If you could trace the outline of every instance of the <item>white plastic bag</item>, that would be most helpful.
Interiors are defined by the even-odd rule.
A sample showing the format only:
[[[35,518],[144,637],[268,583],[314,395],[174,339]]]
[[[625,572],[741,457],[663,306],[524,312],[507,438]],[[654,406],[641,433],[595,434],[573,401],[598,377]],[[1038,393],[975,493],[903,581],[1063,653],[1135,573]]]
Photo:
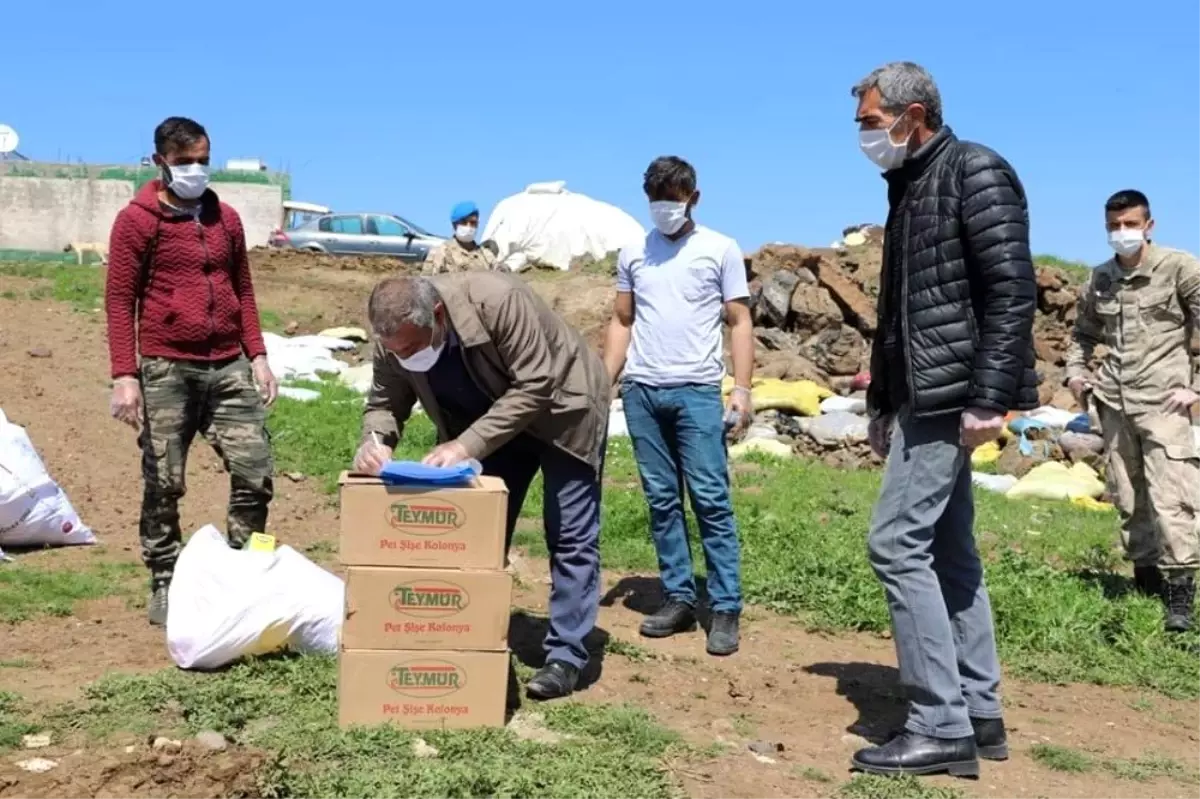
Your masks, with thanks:
[[[866,417],[842,411],[834,411],[813,418],[807,429],[807,433],[816,441],[824,446],[837,446],[862,442],[868,440],[869,421]]]
[[[266,654],[286,647],[299,652],[337,652],[345,599],[343,581],[315,564],[290,547],[282,546],[273,552],[231,549],[216,528],[209,524],[195,533],[181,552],[169,590],[169,606],[166,631],[168,652],[176,665],[186,669],[215,669],[247,656]]]
[[[23,428],[9,421],[0,409],[0,545],[14,547],[89,545],[96,542],[93,532],[82,522],[63,491],[46,471],[44,464]]]
[[[852,413],[857,415],[866,414],[867,410],[867,404],[865,398],[856,397],[830,396],[820,402],[820,409],[823,414],[828,414],[838,412]]]

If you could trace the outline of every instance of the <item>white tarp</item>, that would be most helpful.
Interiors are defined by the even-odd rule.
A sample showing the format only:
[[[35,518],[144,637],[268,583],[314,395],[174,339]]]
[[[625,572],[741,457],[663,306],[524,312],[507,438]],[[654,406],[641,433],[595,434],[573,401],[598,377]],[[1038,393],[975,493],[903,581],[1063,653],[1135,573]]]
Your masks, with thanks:
[[[498,246],[501,263],[512,272],[521,271],[533,260],[564,270],[568,269],[571,259],[588,254],[597,259],[646,237],[645,230],[633,217],[615,206],[566,190],[564,181],[531,184],[522,192],[501,200],[491,212],[481,240],[493,240]]]

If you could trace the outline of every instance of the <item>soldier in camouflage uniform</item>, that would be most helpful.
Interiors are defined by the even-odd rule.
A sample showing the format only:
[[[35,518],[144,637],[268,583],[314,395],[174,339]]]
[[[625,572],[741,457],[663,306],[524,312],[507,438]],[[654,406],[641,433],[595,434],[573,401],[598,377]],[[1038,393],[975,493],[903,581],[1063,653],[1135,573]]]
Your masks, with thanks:
[[[451,220],[454,230],[454,237],[430,252],[423,266],[423,275],[472,271],[495,271],[498,267],[494,243],[488,242],[481,246],[475,241],[479,220],[479,210],[474,202],[460,202],[452,209]]]
[[[1200,528],[1196,525],[1200,500],[1200,458],[1193,437],[1190,418],[1191,408],[1200,398],[1200,370],[1189,354],[1190,329],[1200,320],[1200,263],[1192,255],[1153,244],[1149,238],[1153,225],[1148,200],[1141,192],[1129,190],[1115,193],[1106,203],[1106,224],[1116,256],[1095,268],[1080,300],[1073,344],[1067,358],[1067,383],[1085,408],[1092,399],[1106,445],[1108,486],[1122,519],[1122,540],[1126,555],[1133,563],[1137,590],[1162,599],[1167,609],[1166,630],[1178,633],[1191,628],[1195,573],[1200,564]],[[1093,378],[1087,367],[1098,344],[1108,349]]]
[[[185,492],[186,459],[192,442],[199,433],[214,447],[232,478],[226,531],[231,545],[240,548],[253,532],[265,530],[273,488],[273,464],[266,426],[266,408],[274,399],[278,388],[267,362],[248,262],[244,230],[237,212],[208,189],[209,140],[203,127],[191,120],[171,117],[155,130],[156,161],[163,179],[149,182],[118,215],[112,231],[106,287],[106,308],[113,384],[112,415],[139,430],[144,486],[140,525],[142,557],[151,574],[150,623],[166,623],[168,588],[181,547],[178,502]]]

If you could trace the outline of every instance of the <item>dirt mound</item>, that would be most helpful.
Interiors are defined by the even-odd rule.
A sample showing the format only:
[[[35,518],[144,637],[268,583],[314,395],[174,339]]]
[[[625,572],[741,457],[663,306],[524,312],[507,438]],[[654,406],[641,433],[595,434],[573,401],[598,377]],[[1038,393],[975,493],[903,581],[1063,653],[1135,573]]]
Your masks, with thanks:
[[[746,259],[751,281],[751,299],[758,346],[758,374],[769,377],[810,377],[838,389],[848,376],[869,369],[870,347],[874,335],[882,265],[883,229],[877,226],[848,227],[841,247],[811,248],[782,244],[767,245]],[[1074,400],[1061,386],[1066,354],[1075,317],[1079,284],[1069,273],[1054,267],[1037,266],[1038,308],[1034,331],[1038,370],[1042,377],[1042,402],[1071,408]]]
[[[49,757],[59,764],[48,772],[38,774],[23,771],[7,764],[0,768],[0,797],[87,797],[108,796],[131,797],[193,797],[200,799],[261,796],[257,780],[259,771],[266,759],[261,753],[240,749],[221,752],[207,752],[189,746],[177,754],[164,754],[139,746],[133,751],[80,750],[61,757]]]
[[[382,276],[389,273],[412,274],[420,274],[420,265],[390,257],[365,255],[366,256],[332,255],[301,250],[255,247],[250,250],[249,256],[252,270],[318,269],[329,270],[367,272]]]

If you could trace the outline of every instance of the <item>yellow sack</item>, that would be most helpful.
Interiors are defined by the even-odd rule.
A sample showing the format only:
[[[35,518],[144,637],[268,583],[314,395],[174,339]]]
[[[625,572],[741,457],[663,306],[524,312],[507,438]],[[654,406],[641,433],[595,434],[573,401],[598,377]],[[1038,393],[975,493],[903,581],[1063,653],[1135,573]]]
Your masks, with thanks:
[[[739,459],[753,452],[760,453],[779,458],[792,458],[793,454],[791,447],[784,442],[772,439],[755,438],[730,446],[728,452],[729,459]]]
[[[1087,497],[1094,500],[1099,498],[1104,492],[1104,486],[1095,470],[1086,464],[1081,462],[1069,468],[1061,462],[1049,461],[1036,466],[1006,493],[1007,497],[1016,499],[1074,500],[1080,497]]]
[[[834,395],[831,390],[809,380],[789,381],[777,379],[765,379],[752,383],[752,401],[756,411],[761,410],[775,409],[805,416],[820,416],[820,401]]]
[[[731,376],[726,376],[722,381],[721,386],[722,394],[727,395],[731,392],[735,384],[734,378]],[[764,381],[764,378],[758,377],[753,377],[751,381],[751,386],[752,388],[760,384]]]
[[[1096,511],[1111,511],[1115,507],[1110,503],[1099,501],[1089,496],[1079,496],[1071,499],[1071,503],[1076,506],[1084,509]]]
[[[993,441],[984,444],[978,447],[972,452],[971,459],[972,466],[978,467],[984,465],[995,463],[1001,457],[1001,448],[997,442]]]

